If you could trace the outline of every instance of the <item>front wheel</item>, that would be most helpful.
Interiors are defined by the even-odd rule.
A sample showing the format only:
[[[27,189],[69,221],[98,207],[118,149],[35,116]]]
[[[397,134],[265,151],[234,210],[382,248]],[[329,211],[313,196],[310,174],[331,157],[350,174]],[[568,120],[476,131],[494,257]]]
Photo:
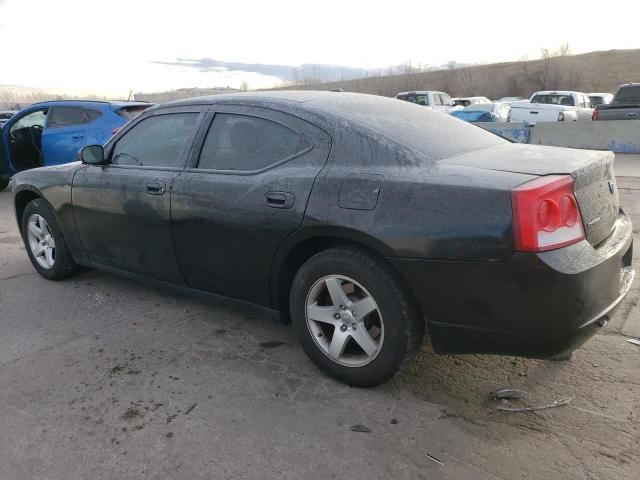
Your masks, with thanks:
[[[306,353],[320,369],[337,379],[351,385],[366,387],[378,385],[387,381],[414,356],[420,346],[424,329],[424,321],[410,294],[395,272],[383,261],[363,250],[351,247],[338,247],[321,252],[312,257],[303,265],[295,276],[290,295],[290,307],[294,329]]]
[[[29,257],[33,265],[40,275],[51,280],[61,280],[76,272],[77,267],[69,251],[59,226],[51,209],[43,199],[35,199],[28,203],[23,213],[21,224],[22,234]]]

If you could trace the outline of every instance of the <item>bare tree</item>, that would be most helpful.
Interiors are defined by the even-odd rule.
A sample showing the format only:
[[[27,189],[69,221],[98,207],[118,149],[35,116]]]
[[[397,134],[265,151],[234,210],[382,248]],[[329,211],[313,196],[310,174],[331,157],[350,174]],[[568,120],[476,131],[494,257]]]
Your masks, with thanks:
[[[249,85],[247,81],[245,80],[243,80],[240,86],[240,90],[243,92],[247,92],[249,89]]]

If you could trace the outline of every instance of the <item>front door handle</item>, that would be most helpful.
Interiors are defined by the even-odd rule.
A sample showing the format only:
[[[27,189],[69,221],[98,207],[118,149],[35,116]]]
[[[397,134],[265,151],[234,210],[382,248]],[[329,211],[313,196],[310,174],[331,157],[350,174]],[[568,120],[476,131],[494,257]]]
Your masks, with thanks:
[[[295,199],[295,194],[288,192],[269,192],[265,195],[265,199],[267,206],[274,208],[288,209],[292,207],[294,203]]]
[[[76,135],[72,135],[72,137],[71,138],[75,140],[83,139],[86,136],[83,134],[80,134]]]
[[[146,184],[146,190],[148,194],[157,195],[162,195],[165,193],[166,189],[166,185],[165,183],[157,182],[151,182]]]

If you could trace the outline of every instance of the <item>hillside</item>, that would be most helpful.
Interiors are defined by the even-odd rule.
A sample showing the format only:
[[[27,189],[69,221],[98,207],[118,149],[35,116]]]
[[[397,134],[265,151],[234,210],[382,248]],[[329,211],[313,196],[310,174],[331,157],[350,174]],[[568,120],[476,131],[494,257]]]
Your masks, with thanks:
[[[640,49],[593,52],[584,54],[559,56],[536,60],[491,64],[455,69],[432,71],[423,71],[407,68],[404,74],[380,76],[318,84],[301,82],[285,87],[299,89],[321,89],[342,88],[346,91],[392,96],[400,91],[415,90],[443,90],[454,96],[482,95],[491,98],[499,98],[505,96],[519,96],[528,97],[534,90],[561,89],[589,92],[614,92],[619,85],[635,81],[640,83]]]

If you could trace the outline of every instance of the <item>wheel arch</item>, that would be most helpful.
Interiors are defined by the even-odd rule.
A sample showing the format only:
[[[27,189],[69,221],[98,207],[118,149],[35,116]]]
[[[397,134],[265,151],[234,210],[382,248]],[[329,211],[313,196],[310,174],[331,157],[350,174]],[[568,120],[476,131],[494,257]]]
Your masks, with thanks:
[[[339,246],[352,246],[363,250],[375,256],[388,265],[405,285],[407,293],[415,300],[414,294],[401,274],[385,257],[394,256],[391,248],[373,237],[355,230],[340,227],[319,229],[311,228],[305,231],[300,231],[287,239],[277,252],[272,268],[271,277],[271,302],[274,309],[279,311],[282,321],[289,323],[289,292],[296,273],[305,262],[314,255],[327,249]]]
[[[14,208],[15,212],[16,220],[18,224],[21,235],[22,235],[22,219],[24,211],[28,203],[36,199],[43,199],[46,203],[46,200],[42,194],[36,189],[32,187],[31,188],[27,187],[22,189],[14,194]]]

